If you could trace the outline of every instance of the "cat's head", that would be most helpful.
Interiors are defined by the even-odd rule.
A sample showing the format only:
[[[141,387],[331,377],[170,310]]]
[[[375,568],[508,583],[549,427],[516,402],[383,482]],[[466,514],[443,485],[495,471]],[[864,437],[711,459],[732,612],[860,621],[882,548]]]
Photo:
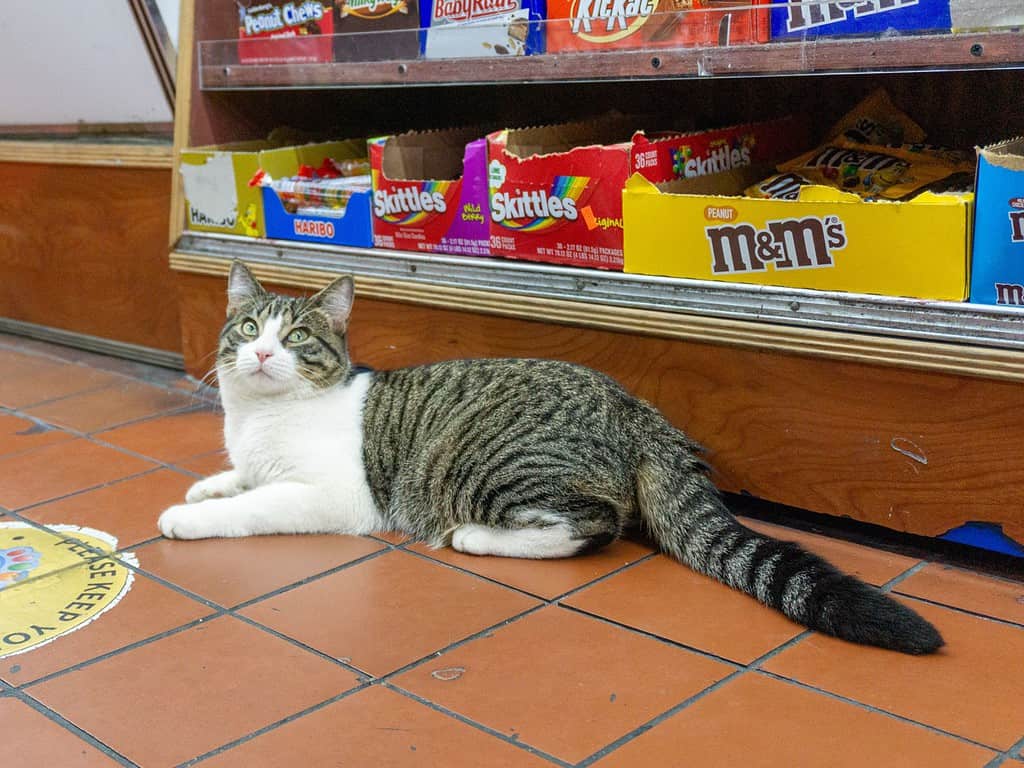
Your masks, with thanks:
[[[294,397],[310,396],[346,379],[351,369],[347,348],[346,331],[354,295],[353,280],[347,276],[339,278],[312,297],[290,297],[273,294],[265,290],[242,262],[234,261],[229,275],[227,319],[219,338],[217,368],[221,387],[249,396]]]

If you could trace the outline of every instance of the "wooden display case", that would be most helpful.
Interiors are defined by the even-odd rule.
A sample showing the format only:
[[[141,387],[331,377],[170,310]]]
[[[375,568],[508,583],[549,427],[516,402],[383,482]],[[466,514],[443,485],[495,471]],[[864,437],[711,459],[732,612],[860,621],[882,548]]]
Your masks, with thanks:
[[[506,261],[330,247],[185,232],[180,183],[172,201],[171,266],[179,276],[185,366],[197,377],[209,370],[224,307],[223,284],[232,258],[245,259],[261,279],[287,292],[313,290],[340,272],[355,274],[358,300],[350,339],[355,360],[382,368],[455,357],[521,355],[562,358],[602,369],[663,410],[671,420],[707,446],[721,488],[793,506],[935,537],[972,520],[1000,524],[1007,536],[1024,543],[1024,464],[1017,443],[1024,388],[1024,309],[672,280]],[[1024,132],[1021,65],[1024,61],[1024,33],[1002,32],[806,42],[649,52],[639,51],[478,61],[420,61],[241,67],[217,41],[234,38],[233,9],[187,0],[183,5],[174,148],[255,138],[280,125],[347,135],[486,122],[518,126],[577,118],[616,109],[632,114],[677,109],[699,125],[732,124],[790,111],[826,125],[880,82],[929,129],[930,140],[965,148]]]

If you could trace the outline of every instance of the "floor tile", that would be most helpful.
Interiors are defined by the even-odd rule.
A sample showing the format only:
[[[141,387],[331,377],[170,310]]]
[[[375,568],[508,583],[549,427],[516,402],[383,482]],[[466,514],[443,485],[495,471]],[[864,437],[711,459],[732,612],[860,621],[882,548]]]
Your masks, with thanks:
[[[158,470],[31,508],[23,513],[29,519],[47,525],[64,523],[96,528],[115,536],[121,549],[160,536],[157,526],[158,515],[169,506],[183,502],[187,490],[195,482],[195,478],[167,469]]]
[[[231,607],[365,556],[384,548],[382,544],[360,537],[338,535],[280,536],[259,536],[237,539],[212,539],[192,541],[161,540],[140,547],[137,551],[142,568],[183,588],[226,607]]]
[[[121,379],[111,374],[83,366],[61,362],[33,355],[26,355],[0,348],[0,368],[4,373],[0,380],[0,405],[12,408],[22,408],[35,404],[107,386]]]
[[[223,427],[223,416],[209,411],[203,410],[154,418],[95,434],[96,439],[130,450],[165,463],[176,463],[222,450],[224,444]]]
[[[25,689],[29,694],[128,758],[147,768],[160,768],[176,765],[348,690],[358,683],[353,673],[234,618],[222,617]]]
[[[393,678],[394,684],[563,760],[576,763],[731,673],[732,667],[552,605]]]
[[[233,748],[200,764],[205,768],[255,768],[259,766],[324,766],[343,765],[396,768],[407,766],[437,766],[445,768],[550,768],[551,763],[385,688],[374,686]]]
[[[497,557],[481,557],[460,553],[448,547],[434,550],[421,542],[409,548],[438,560],[548,599],[556,597],[590,582],[650,554],[652,549],[638,543],[627,541],[619,541],[601,550],[584,556],[552,560],[532,560]]]
[[[375,537],[396,546],[400,545],[409,540],[409,535],[400,531],[382,531],[371,534]]]
[[[765,663],[765,669],[1000,749],[1007,749],[1024,734],[1024,710],[1019,705],[1020,690],[1024,689],[1024,630],[916,601],[901,599],[937,626],[948,644],[937,654],[917,658],[883,650],[863,647],[815,634]]]
[[[231,466],[226,451],[220,450],[175,463],[176,467],[196,474],[204,478],[214,474],[228,470]]]
[[[169,391],[124,378],[100,389],[68,397],[42,405],[26,409],[26,413],[50,423],[88,433],[190,405],[194,402],[188,395]]]
[[[740,663],[749,663],[801,633],[803,628],[776,611],[763,606],[754,599],[695,572],[670,558],[659,555],[578,593],[562,602],[577,608]]]
[[[907,766],[982,767],[996,755],[991,751],[789,684],[754,674],[746,674],[728,683],[594,764],[598,768],[630,768],[672,764],[683,754],[688,766],[746,766],[752,768],[788,768],[811,765],[833,768],[903,768]]]
[[[393,551],[243,609],[244,614],[336,658],[350,659],[352,665],[373,675],[382,675],[537,605],[537,600],[401,551]]]
[[[897,592],[1024,625],[1024,583],[988,577],[950,566],[938,564],[931,564],[902,582],[896,588]]]
[[[746,518],[741,521],[750,528],[773,537],[798,543],[832,563],[836,567],[873,585],[880,586],[905,572],[920,561],[916,559],[816,534],[804,532],[781,526]]]
[[[135,575],[127,589],[112,607],[75,631],[56,637],[50,642],[25,652],[0,658],[0,679],[14,685],[20,685],[156,635],[210,614],[210,608],[143,576]],[[56,583],[51,590],[45,581],[31,583],[45,588],[34,590],[39,606],[38,624],[61,626],[57,623],[41,617],[54,615],[66,603],[48,604],[53,598],[47,595],[62,591]],[[6,611],[0,610],[0,637],[22,628],[26,618],[21,610],[10,621],[5,616]],[[89,566],[83,565],[60,574],[59,581],[80,583],[85,588],[89,583]],[[18,592],[31,585],[9,587],[0,593],[0,607],[12,601],[23,605],[23,601],[18,600]],[[106,561],[96,560],[95,566],[100,569]],[[71,600],[77,596],[72,589]]]
[[[12,763],[27,766],[52,766],[62,768],[116,768],[120,764],[68,730],[26,704],[12,697],[0,698],[0,721],[3,725],[3,752]]]
[[[96,445],[84,439],[77,439],[25,452],[0,460],[0,505],[14,510],[149,470],[156,466],[152,463],[109,448]]]
[[[30,420],[7,414],[0,414],[0,457],[11,455],[47,445],[72,439],[72,435],[54,428],[38,424]]]

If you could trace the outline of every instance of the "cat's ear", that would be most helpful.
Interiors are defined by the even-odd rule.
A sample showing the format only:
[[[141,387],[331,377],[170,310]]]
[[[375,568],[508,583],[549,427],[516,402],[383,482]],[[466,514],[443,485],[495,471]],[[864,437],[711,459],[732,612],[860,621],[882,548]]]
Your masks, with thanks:
[[[238,260],[234,260],[230,270],[228,282],[228,301],[227,312],[229,316],[238,310],[241,305],[250,300],[263,297],[266,292],[245,264]]]
[[[343,276],[333,281],[313,297],[313,301],[319,305],[327,314],[334,331],[341,333],[346,329],[354,299],[354,284],[351,276]]]

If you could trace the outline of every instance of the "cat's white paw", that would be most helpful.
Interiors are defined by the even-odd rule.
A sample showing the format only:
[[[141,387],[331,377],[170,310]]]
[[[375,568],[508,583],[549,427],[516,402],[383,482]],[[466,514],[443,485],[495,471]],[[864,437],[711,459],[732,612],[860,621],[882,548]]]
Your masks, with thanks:
[[[475,524],[464,524],[455,529],[452,535],[452,547],[456,550],[468,554],[483,555],[489,554],[492,545],[493,535],[490,529],[486,526]]]
[[[241,491],[242,487],[234,472],[217,474],[196,482],[187,491],[185,499],[187,504],[194,504],[212,498],[223,498],[235,495]]]
[[[170,539],[196,539],[207,538],[215,535],[207,515],[196,505],[177,505],[169,508],[162,513],[158,520],[158,527],[162,535]]]

